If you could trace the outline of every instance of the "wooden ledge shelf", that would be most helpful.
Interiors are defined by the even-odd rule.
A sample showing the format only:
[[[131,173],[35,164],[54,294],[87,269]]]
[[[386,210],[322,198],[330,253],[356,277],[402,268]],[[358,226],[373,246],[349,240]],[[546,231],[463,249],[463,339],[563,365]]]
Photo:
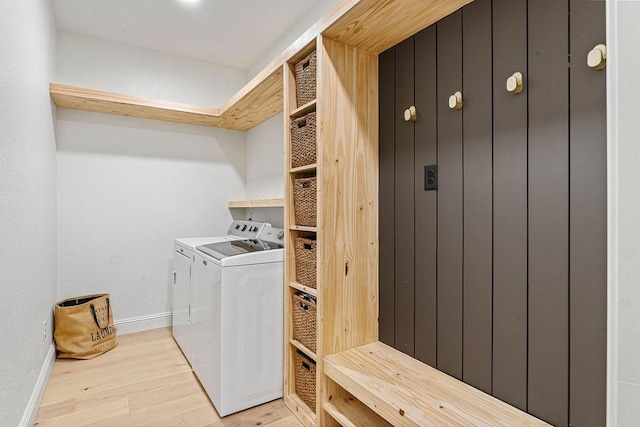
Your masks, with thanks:
[[[393,426],[370,409],[360,401],[350,396],[335,399],[323,405],[324,410],[328,413],[343,427],[368,427],[372,426],[391,427]]]
[[[290,226],[290,230],[299,231],[313,232],[317,232],[317,227],[304,226],[296,225],[292,225],[294,226]]]
[[[290,287],[308,294],[313,296],[317,298],[317,289],[311,288],[307,286],[301,284],[297,282],[290,282],[289,285]]]
[[[220,108],[211,108],[151,99],[51,83],[50,94],[57,107],[209,126],[246,131],[283,111],[283,65],[289,62],[295,62],[312,44],[319,34],[362,50],[379,53],[443,18],[473,0],[341,0],[324,16]]]
[[[228,208],[261,208],[280,207],[284,207],[284,198],[279,198],[275,199],[260,199],[252,200],[230,201],[228,203]]]
[[[316,353],[312,352],[309,348],[305,346],[300,342],[294,339],[290,339],[290,344],[297,348],[297,349],[301,351],[315,362],[317,361],[317,358]]]
[[[316,101],[315,99],[302,106],[297,108],[291,112],[290,117],[292,119],[298,118],[310,112],[315,111],[316,107]]]
[[[317,169],[317,163],[312,163],[314,164],[305,165],[290,169],[290,173],[300,173],[304,172],[313,171]]]
[[[332,380],[368,407],[393,425],[448,425],[465,426],[492,425],[515,426],[548,426],[548,424],[491,396],[398,351],[380,342],[375,342],[324,357],[324,373]]]

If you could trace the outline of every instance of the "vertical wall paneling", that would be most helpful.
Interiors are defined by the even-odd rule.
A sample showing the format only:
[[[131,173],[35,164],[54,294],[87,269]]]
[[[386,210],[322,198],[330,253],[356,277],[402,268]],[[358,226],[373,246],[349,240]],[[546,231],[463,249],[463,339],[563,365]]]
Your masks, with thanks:
[[[437,164],[437,114],[436,25],[432,26],[415,35],[415,100],[418,118],[415,123],[415,302],[415,357],[436,368],[437,310],[437,197],[438,191],[424,191],[424,165]]]
[[[586,65],[587,52],[605,41],[605,2],[600,0],[477,0],[380,55],[380,340],[553,425],[594,427],[606,424],[606,317],[607,298],[606,199],[606,70],[594,71]],[[438,191],[424,191],[424,166],[438,164]],[[520,94],[507,92],[506,80],[517,71],[523,74],[524,86]],[[450,110],[447,98],[459,89],[463,95],[463,110]],[[402,112],[411,105],[417,106],[417,121],[405,123]]]
[[[395,235],[395,348],[409,355],[414,356],[414,241],[415,237],[414,228],[414,170],[411,166],[414,161],[414,122],[405,122],[404,117],[404,110],[414,104],[414,39],[410,38],[396,46],[395,59],[395,196],[395,211],[394,215]]]
[[[526,410],[527,396],[527,88],[527,19],[526,0],[493,0],[494,78],[493,90],[494,140],[494,272],[493,395],[521,409]],[[525,90],[517,96],[505,90],[506,79],[518,70],[524,74]]]
[[[571,61],[570,84],[570,301],[570,423],[575,426],[602,426],[606,424],[606,311],[607,299],[606,278],[606,202],[607,198],[606,147],[606,70],[594,71],[586,66],[586,55],[596,44],[605,43],[605,1],[570,0],[570,45]]]
[[[449,108],[448,99],[450,95],[462,89],[462,11],[457,11],[437,23],[437,54],[438,130],[438,238],[437,242],[438,296],[438,312],[437,369],[462,380],[462,310],[463,296],[462,287],[463,265],[463,207],[462,138],[462,122],[463,110],[454,110]]]
[[[568,426],[568,341],[568,252],[569,248],[568,171],[568,103],[569,99],[568,64],[568,0],[528,0],[528,72],[527,87],[529,107],[529,169],[529,222],[528,365],[528,409],[530,413],[556,426]]]
[[[395,304],[394,299],[395,285],[394,224],[394,213],[395,153],[395,86],[395,48],[391,48],[379,55],[380,78],[379,83],[379,118],[380,122],[379,135],[380,152],[379,187],[379,199],[387,202],[379,205],[379,234],[380,238],[379,279],[379,340],[391,346],[395,346]]]
[[[492,67],[491,0],[477,0],[463,8],[464,113],[464,304],[463,375],[464,381],[486,392],[491,394],[492,368],[492,182]]]

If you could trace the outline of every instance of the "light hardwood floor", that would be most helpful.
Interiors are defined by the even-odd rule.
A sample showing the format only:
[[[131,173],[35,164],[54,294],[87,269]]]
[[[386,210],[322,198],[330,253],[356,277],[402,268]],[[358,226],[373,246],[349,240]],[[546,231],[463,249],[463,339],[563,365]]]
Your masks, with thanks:
[[[280,399],[221,419],[198,382],[186,360],[172,337],[170,328],[164,328],[118,337],[119,345],[114,349],[92,360],[56,360],[35,424],[39,426],[177,426],[200,426],[225,427],[236,426],[297,427],[301,425]]]

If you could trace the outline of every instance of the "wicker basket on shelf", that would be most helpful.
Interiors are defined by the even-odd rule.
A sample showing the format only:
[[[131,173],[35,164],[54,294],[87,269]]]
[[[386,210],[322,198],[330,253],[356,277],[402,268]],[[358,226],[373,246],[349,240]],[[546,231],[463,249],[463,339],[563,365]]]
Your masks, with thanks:
[[[305,404],[315,413],[316,405],[316,363],[301,352],[298,349],[295,354],[295,385],[296,393]]]
[[[297,178],[294,181],[294,201],[295,219],[297,225],[315,227],[317,223],[317,179],[314,175],[313,177]]]
[[[315,289],[317,288],[317,242],[313,239],[302,237],[297,237],[295,243],[295,256],[296,278],[297,282],[308,287]]]
[[[310,112],[304,116],[294,120],[291,123],[292,164],[290,165],[294,168],[311,164],[316,163],[316,112]]]
[[[316,301],[314,297],[303,293],[297,293],[293,295],[293,338],[301,343],[315,353],[316,352],[317,310]]]
[[[295,65],[296,95],[297,106],[299,107],[315,99],[316,97],[316,80],[317,58],[316,51],[314,51]]]

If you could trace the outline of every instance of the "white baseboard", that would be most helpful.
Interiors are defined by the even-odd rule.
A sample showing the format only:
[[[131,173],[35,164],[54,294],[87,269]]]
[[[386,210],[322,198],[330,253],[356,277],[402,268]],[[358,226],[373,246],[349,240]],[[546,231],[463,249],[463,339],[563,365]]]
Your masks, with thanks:
[[[56,353],[55,344],[52,343],[50,347],[40,372],[38,379],[19,425],[22,427],[26,427],[33,426],[35,422],[46,388],[56,357]]]
[[[166,313],[161,313],[118,320],[114,322],[117,327],[117,334],[122,335],[171,326],[172,322],[172,312],[164,312]]]

